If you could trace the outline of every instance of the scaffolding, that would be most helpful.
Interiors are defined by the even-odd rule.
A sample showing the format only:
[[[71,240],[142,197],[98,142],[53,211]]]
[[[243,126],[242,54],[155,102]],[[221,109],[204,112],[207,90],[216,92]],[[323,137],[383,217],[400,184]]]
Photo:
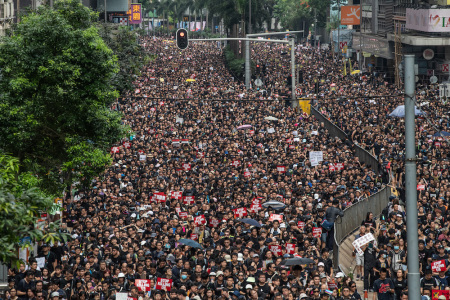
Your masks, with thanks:
[[[398,88],[401,88],[402,84],[402,82],[400,74],[400,66],[402,59],[402,46],[401,37],[402,25],[401,21],[397,20],[394,19],[395,40],[395,83]]]

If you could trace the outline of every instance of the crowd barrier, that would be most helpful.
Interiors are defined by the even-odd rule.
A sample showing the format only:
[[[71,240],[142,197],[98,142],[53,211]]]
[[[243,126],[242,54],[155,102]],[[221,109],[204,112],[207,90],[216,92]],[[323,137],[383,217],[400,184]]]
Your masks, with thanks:
[[[6,288],[7,283],[8,279],[8,267],[5,265],[0,263],[0,290],[4,288]]]
[[[377,193],[355,204],[344,210],[344,218],[338,218],[335,223],[334,234],[333,259],[333,263],[336,268],[340,267],[339,254],[339,246],[344,242],[345,238],[352,234],[356,230],[358,229],[367,212],[371,212],[376,216],[380,215],[383,209],[387,206],[391,193],[391,189],[388,187],[384,187]],[[315,107],[311,107],[311,114],[321,122],[323,122],[325,127],[331,135],[339,138],[344,141],[349,141],[349,139],[345,132],[323,115]],[[352,143],[355,154],[361,162],[364,162],[366,166],[370,166],[374,170],[376,174],[380,174],[381,167],[377,159],[367,151],[354,143]],[[352,217],[345,217],[347,216],[354,216]]]

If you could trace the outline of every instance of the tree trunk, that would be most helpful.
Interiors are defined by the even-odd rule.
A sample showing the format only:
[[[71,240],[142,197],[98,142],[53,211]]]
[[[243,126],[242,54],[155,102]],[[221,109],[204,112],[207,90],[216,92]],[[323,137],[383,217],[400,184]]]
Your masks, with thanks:
[[[239,57],[239,41],[233,40],[231,41],[230,42],[230,46],[236,58]],[[238,36],[239,28],[239,24],[234,24],[231,29],[231,37],[233,38],[237,38]]]

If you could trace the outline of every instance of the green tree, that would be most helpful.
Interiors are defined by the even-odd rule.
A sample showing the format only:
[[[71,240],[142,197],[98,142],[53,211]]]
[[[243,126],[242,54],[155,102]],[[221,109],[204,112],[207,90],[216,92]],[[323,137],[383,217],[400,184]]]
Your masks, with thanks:
[[[305,21],[306,29],[310,23],[314,18],[314,14],[308,2],[304,0],[300,2],[295,0],[275,0],[274,14],[276,18],[280,20],[280,23],[283,28],[291,30],[297,30],[302,29],[303,21]],[[305,32],[305,36],[309,33]]]
[[[115,55],[119,66],[119,70],[112,78],[111,82],[115,90],[116,90],[123,94],[124,91],[132,89],[135,76],[139,74],[142,65],[148,64],[149,58],[144,49],[138,42],[138,36],[136,32],[127,27],[111,24],[99,23],[99,33],[105,42]]]
[[[16,253],[19,246],[24,246],[21,242],[21,238],[28,237],[33,241],[42,240],[49,242],[54,242],[60,238],[65,239],[67,235],[61,235],[56,232],[56,226],[52,226],[48,228],[40,228],[36,226],[36,222],[39,217],[39,211],[49,209],[53,203],[52,198],[45,195],[38,187],[40,180],[29,172],[19,173],[19,159],[0,153],[0,262],[16,264],[20,261]]]
[[[102,151],[105,157],[110,146],[124,136],[125,129],[121,124],[121,115],[109,109],[118,94],[113,87],[112,82],[119,69],[117,58],[99,35],[98,31],[93,22],[95,15],[77,0],[56,1],[54,10],[44,7],[35,12],[23,17],[11,35],[2,39],[0,43],[0,69],[2,73],[0,80],[0,123],[3,127],[0,131],[0,149],[19,158],[22,170],[29,170],[38,175],[43,188],[53,193],[60,192],[66,186],[76,180],[72,171],[61,172],[63,166],[78,163],[73,156],[75,146],[89,141],[91,147],[83,147],[81,157],[98,157],[94,151]],[[85,175],[93,173],[85,171]],[[106,164],[106,159],[101,162]]]

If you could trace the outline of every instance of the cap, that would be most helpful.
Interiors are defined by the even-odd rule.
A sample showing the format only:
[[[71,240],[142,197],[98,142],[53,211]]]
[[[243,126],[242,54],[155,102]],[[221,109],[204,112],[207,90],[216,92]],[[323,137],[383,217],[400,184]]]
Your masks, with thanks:
[[[59,297],[59,293],[56,291],[51,293],[51,297]]]
[[[225,258],[226,262],[231,262],[231,256],[229,255],[225,255]]]
[[[248,289],[252,289],[253,288],[251,284],[247,284],[245,288]]]
[[[216,276],[216,273],[215,272],[211,272],[210,271],[209,276]]]
[[[323,266],[324,267],[325,266],[323,262],[319,262],[318,265],[319,266]]]
[[[118,278],[125,278],[125,274],[123,273],[119,273],[118,276]]]
[[[255,257],[259,257],[259,255],[257,254],[253,254],[253,259]]]
[[[216,278],[217,277],[224,274],[222,271],[218,271],[216,274]]]
[[[307,298],[309,297],[304,293],[301,293],[299,297],[300,299]]]
[[[345,277],[345,274],[342,272],[338,272],[335,277],[337,278],[341,278]]]

